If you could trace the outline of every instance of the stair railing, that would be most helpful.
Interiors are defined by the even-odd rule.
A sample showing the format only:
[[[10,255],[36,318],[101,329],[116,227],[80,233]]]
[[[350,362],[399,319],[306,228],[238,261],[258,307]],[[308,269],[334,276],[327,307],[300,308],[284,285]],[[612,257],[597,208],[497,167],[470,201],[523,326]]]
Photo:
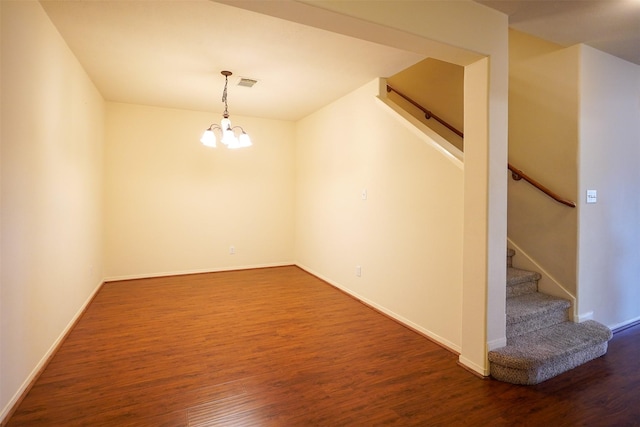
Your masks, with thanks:
[[[572,201],[565,199],[530,177],[520,170],[508,163],[508,168],[512,173],[512,178],[517,181],[523,179],[533,186],[547,195],[556,201],[565,205],[572,208],[576,208],[576,203]]]
[[[523,179],[548,196],[560,203],[572,208],[576,208],[576,203],[560,196],[512,165],[508,162],[508,168],[512,173],[512,178],[517,181]],[[459,136],[464,137],[463,133],[412,99],[391,86],[387,84],[386,89],[388,93],[393,91],[408,102],[423,112],[427,120],[432,118],[434,119]]]
[[[424,113],[426,119],[428,120],[432,118],[440,123],[453,132],[459,136],[463,138],[464,137],[463,133],[445,121],[441,118],[434,114],[429,110],[425,108],[409,97],[391,86],[387,84],[386,89],[388,93],[393,91],[394,92]]]

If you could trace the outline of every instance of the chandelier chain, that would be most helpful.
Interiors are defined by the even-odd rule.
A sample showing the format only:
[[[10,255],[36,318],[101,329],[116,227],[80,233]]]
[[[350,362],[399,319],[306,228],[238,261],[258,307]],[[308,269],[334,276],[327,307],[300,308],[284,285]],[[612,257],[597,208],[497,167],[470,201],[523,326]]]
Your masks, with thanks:
[[[223,115],[226,119],[229,115],[228,111],[227,98],[228,77],[225,73],[225,83],[222,95],[222,101],[224,104],[225,108],[223,114]]]

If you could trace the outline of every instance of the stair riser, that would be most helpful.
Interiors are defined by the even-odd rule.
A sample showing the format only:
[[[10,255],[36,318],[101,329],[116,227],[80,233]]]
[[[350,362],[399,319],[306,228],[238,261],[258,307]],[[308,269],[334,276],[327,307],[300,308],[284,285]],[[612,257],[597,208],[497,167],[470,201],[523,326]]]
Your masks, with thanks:
[[[507,255],[506,259],[507,263],[507,267],[511,267],[513,266],[512,262],[514,254],[515,256],[515,251],[511,249],[507,249]]]
[[[508,285],[506,289],[506,298],[514,297],[526,294],[537,292],[537,281],[531,281],[512,285]]]
[[[513,267],[512,259],[515,254],[513,250],[507,249],[506,316],[506,346],[488,352],[491,374],[495,379],[509,383],[526,385],[537,384],[606,354],[608,343],[612,336],[611,330],[600,323],[590,320],[577,324],[569,321],[570,301],[538,292],[538,281],[541,277],[539,273]]]
[[[528,385],[537,384],[574,368],[606,354],[609,342],[605,342],[565,357],[552,363],[545,364],[537,368],[527,370],[521,369],[517,369],[490,362],[491,376],[498,380],[515,384]]]
[[[568,312],[566,309],[561,311],[554,311],[542,314],[532,319],[506,325],[506,328],[507,344],[510,338],[518,336],[544,328],[558,324],[569,320]]]

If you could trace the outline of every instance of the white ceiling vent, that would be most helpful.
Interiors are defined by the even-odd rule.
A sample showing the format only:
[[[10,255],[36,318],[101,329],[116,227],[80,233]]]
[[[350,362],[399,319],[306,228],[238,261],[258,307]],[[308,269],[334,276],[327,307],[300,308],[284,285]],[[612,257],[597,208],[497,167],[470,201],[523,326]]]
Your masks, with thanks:
[[[246,87],[251,87],[257,83],[257,80],[246,78],[241,77],[236,85]]]

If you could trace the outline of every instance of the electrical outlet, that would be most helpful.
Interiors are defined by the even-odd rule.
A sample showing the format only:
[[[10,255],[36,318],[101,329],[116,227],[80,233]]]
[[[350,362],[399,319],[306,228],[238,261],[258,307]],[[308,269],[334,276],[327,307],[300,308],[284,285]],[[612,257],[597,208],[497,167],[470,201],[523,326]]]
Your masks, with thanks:
[[[236,251],[234,246],[230,246],[229,249],[229,253],[230,255],[234,255],[236,252]]]

